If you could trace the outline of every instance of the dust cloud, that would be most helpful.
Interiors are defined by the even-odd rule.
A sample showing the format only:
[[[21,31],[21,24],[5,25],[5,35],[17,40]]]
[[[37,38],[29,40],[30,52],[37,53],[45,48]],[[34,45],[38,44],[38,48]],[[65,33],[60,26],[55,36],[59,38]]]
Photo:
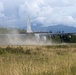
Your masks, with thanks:
[[[45,36],[42,36],[42,37],[37,34],[19,34],[19,32],[15,30],[11,32],[13,33],[11,34],[0,34],[0,45],[51,45],[52,43],[52,41],[51,40],[47,40]],[[15,34],[14,35],[14,33],[15,33]]]

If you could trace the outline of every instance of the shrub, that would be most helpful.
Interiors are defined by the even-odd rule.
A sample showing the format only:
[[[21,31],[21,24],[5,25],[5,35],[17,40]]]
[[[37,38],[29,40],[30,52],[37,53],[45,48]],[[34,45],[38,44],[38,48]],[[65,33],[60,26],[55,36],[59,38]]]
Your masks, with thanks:
[[[0,48],[0,54],[5,54],[7,52],[2,48]]]
[[[76,75],[76,66],[72,66],[71,69],[71,71],[72,75]]]
[[[25,54],[31,54],[30,50],[29,49],[25,51]]]
[[[5,48],[6,52],[11,53],[16,53],[14,54],[20,53],[24,53],[24,52],[23,48],[19,46],[20,47],[14,48],[9,46]]]

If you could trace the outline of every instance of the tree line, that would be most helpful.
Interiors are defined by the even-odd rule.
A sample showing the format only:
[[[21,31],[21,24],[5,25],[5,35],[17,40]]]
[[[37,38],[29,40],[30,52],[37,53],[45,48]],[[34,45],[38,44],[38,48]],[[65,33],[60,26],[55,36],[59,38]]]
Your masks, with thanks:
[[[0,34],[17,34],[17,33],[21,34],[26,33],[26,30],[22,29],[14,28],[0,28]]]
[[[60,42],[65,43],[63,42],[68,43],[76,43],[76,35],[70,34],[72,35],[61,35],[51,36],[52,41],[55,42],[62,43]]]

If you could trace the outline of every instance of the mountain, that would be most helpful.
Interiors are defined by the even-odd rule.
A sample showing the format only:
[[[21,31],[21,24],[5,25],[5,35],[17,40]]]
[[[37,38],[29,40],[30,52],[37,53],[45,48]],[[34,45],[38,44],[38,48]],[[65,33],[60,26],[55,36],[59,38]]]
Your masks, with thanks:
[[[76,32],[76,27],[68,26],[64,25],[60,25],[52,26],[44,27],[40,25],[36,25],[38,26],[32,26],[32,29],[35,31],[45,31],[49,32],[50,31],[55,32],[59,31],[70,32]]]
[[[55,32],[59,31],[70,32],[76,32],[76,27],[69,26],[65,25],[60,25],[50,26],[44,27],[46,26],[42,26],[42,24],[39,24],[35,25],[31,24],[32,30],[35,31],[42,31],[49,32],[50,31]],[[12,28],[25,29],[26,31],[26,26],[21,26],[19,27],[0,27],[1,28]]]

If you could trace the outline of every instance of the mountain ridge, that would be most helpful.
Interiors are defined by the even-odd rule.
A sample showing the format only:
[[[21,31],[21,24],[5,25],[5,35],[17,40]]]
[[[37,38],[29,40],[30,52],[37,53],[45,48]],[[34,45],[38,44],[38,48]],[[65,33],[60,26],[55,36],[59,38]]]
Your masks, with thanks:
[[[33,30],[36,31],[40,31],[38,30],[42,31],[46,31],[49,32],[50,31],[55,32],[59,31],[70,32],[76,32],[76,27],[69,26],[63,25],[57,25],[53,26],[49,26],[45,27],[41,26],[32,26]]]
[[[40,25],[34,25],[32,24],[31,26],[33,31],[43,31],[47,32],[45,31],[49,32],[50,31],[55,32],[59,31],[70,32],[76,32],[76,27],[64,25],[60,25],[50,26],[45,27],[45,26],[38,24]],[[17,27],[0,27],[1,28],[15,28],[22,29],[26,30],[26,26],[19,26]]]

